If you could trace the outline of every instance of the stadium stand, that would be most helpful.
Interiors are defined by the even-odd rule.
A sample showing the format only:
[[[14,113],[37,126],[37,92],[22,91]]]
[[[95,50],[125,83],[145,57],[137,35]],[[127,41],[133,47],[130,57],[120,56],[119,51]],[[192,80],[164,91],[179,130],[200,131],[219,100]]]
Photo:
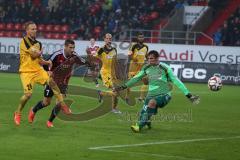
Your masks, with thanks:
[[[91,37],[94,37],[100,40],[105,32],[109,32],[115,35],[115,40],[123,40],[127,39],[126,34],[122,34],[122,31],[133,29],[138,30],[153,30],[151,37],[158,37],[160,32],[161,27],[167,23],[168,16],[171,11],[175,9],[180,8],[186,5],[205,6],[209,5],[216,10],[216,19],[204,32],[208,35],[212,35],[216,45],[239,45],[239,27],[232,27],[239,23],[239,8],[234,15],[233,13],[238,6],[239,0],[234,0],[224,1],[225,4],[215,0],[146,0],[140,1],[134,0],[130,1],[126,0],[53,0],[0,0],[0,36],[11,37],[19,37],[23,36],[24,27],[23,23],[29,20],[33,20],[38,24],[39,36],[43,38],[60,39],[72,38],[76,39],[87,40]],[[147,38],[146,42],[158,42],[157,38]],[[200,38],[197,44],[205,44],[204,38]],[[221,31],[218,29],[221,25]],[[232,33],[236,33],[233,36]]]
[[[229,18],[234,17],[234,12],[237,12],[237,9],[240,5],[240,0],[231,0],[227,1],[223,0],[218,1],[216,0],[211,0],[208,5],[214,9],[215,9],[214,18],[215,16],[214,20],[204,32],[206,34],[214,38],[215,40],[215,44],[218,45],[228,45],[236,43],[234,42],[229,42],[233,40],[228,39],[228,36],[223,36],[223,40],[220,40],[224,43],[219,43],[218,40],[220,35],[219,35],[218,31],[221,26],[223,27],[223,31],[226,27],[230,25],[231,27],[230,21],[226,25],[226,20],[227,22]],[[208,40],[202,37],[198,40],[198,44],[203,44],[207,45],[209,44]],[[232,23],[234,23],[233,21]]]
[[[218,30],[218,31],[213,34],[216,45],[233,46],[240,46],[240,5],[235,12],[225,21],[224,22],[223,26],[221,26]]]
[[[142,1],[132,0],[134,1],[118,0],[78,1],[74,0],[42,0],[44,1],[36,0],[15,0],[17,1],[9,0],[2,0],[0,10],[1,16],[0,21],[1,35],[16,35],[9,31],[22,31],[23,23],[29,20],[33,20],[38,24],[38,30],[41,32],[40,35],[45,38],[61,38],[69,34],[70,37],[76,37],[80,39],[88,39],[91,37],[100,38],[103,32],[118,33],[125,28],[144,29],[152,29],[157,21],[168,14],[176,5],[177,1],[157,0],[152,1],[146,0]]]

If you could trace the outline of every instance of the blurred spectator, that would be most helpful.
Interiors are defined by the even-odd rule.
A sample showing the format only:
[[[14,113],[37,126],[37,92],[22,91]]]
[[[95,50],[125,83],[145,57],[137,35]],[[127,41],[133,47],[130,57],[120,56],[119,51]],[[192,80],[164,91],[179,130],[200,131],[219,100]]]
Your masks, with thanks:
[[[58,8],[59,2],[59,0],[48,0],[48,8],[49,12],[56,12]]]
[[[161,20],[165,18],[177,4],[180,8],[181,6],[206,0],[131,0],[132,1],[126,0],[0,0],[0,21],[7,23],[11,22],[14,23],[23,23],[29,20],[33,20],[40,24],[69,24],[71,33],[77,34],[79,39],[87,39],[94,37],[100,40],[104,32],[114,33],[119,38],[126,39],[127,34],[122,32],[132,29],[153,29],[153,26]]]
[[[227,22],[224,22],[224,23],[223,27],[221,31],[222,35],[222,45],[224,46],[229,45],[230,38],[230,34],[228,30],[228,26]]]
[[[184,5],[184,1],[182,0],[177,0],[177,4],[175,6],[176,9],[179,9],[184,7],[183,3]]]
[[[224,46],[239,46],[240,42],[240,9],[238,6],[238,8],[235,12],[235,13],[230,16],[227,21],[225,21],[221,30],[221,33],[219,33],[220,28],[213,36],[213,38],[217,46],[219,43],[219,39],[221,39],[221,41],[220,43]]]
[[[0,7],[0,22],[3,22],[5,17],[6,12],[5,11],[3,7],[1,5]]]
[[[218,29],[217,32],[216,31],[213,35],[214,44],[217,45],[222,45],[222,36],[221,29]]]

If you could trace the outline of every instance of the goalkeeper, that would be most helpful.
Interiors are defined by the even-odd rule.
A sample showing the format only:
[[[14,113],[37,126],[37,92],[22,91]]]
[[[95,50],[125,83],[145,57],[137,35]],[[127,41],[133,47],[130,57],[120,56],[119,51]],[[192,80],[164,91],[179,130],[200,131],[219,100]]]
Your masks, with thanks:
[[[132,125],[131,128],[134,132],[140,132],[143,127],[147,125],[150,130],[151,127],[151,116],[156,114],[158,108],[162,108],[168,104],[171,99],[171,88],[172,90],[171,83],[172,83],[178,87],[190,101],[194,104],[198,104],[200,100],[199,96],[192,95],[182,82],[174,75],[172,70],[169,65],[165,64],[166,63],[159,62],[159,55],[157,51],[153,50],[147,54],[147,56],[148,64],[144,65],[139,73],[124,84],[121,86],[115,88],[116,91],[124,90],[125,89],[131,87],[139,81],[145,76],[147,76],[149,81],[149,84],[147,96],[144,102],[144,105],[141,111],[138,123],[136,125]]]

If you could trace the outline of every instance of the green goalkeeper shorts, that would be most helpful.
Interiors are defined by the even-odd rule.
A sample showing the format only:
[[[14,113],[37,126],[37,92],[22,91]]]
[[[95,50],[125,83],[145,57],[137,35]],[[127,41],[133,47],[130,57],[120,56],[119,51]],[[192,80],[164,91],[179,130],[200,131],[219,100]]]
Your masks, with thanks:
[[[151,99],[155,99],[157,104],[156,105],[156,109],[158,108],[162,108],[168,104],[171,99],[171,96],[167,94],[163,95],[151,96],[152,97],[148,96],[146,98],[144,104],[145,105],[147,106],[149,102]]]

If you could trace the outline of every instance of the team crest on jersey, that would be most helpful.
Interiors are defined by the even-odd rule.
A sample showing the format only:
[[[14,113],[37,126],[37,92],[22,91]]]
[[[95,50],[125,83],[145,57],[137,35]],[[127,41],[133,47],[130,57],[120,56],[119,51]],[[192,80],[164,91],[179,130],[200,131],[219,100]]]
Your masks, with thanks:
[[[113,57],[113,55],[107,55],[106,58],[108,59],[112,59]]]
[[[62,64],[62,68],[65,69],[70,68],[72,66],[67,64]]]

